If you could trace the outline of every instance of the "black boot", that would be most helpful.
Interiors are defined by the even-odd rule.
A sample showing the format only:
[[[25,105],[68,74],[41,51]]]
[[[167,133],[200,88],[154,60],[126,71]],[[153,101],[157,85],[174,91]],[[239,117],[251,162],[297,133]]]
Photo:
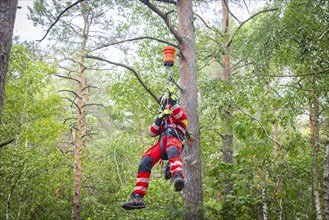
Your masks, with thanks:
[[[173,178],[174,180],[174,185],[175,191],[181,191],[184,187],[184,180],[182,176],[181,172],[177,171],[179,172],[176,172]]]
[[[128,202],[126,202],[122,203],[122,207],[125,209],[129,210],[136,209],[141,209],[146,207],[146,206],[143,200],[143,196],[138,194],[131,193],[131,197]]]
[[[170,163],[169,162],[165,165],[164,172],[164,178],[167,180],[171,179],[172,176],[170,170]]]

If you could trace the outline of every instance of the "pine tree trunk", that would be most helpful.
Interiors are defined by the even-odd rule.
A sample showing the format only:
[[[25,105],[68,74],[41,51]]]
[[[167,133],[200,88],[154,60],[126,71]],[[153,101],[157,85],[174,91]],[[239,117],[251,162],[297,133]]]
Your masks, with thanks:
[[[178,11],[179,33],[183,37],[183,41],[179,43],[179,48],[181,53],[180,72],[181,73],[180,82],[183,89],[181,96],[181,103],[188,113],[188,118],[189,122],[188,127],[189,132],[193,135],[192,141],[189,141],[184,150],[183,157],[185,181],[186,183],[183,194],[184,198],[184,219],[189,220],[197,219],[198,220],[203,219],[202,205],[203,199],[202,183],[201,168],[200,147],[199,118],[197,113],[198,105],[197,72],[196,61],[195,38],[193,19],[193,15],[192,0],[180,0],[177,7]]]
[[[80,214],[81,210],[81,196],[80,191],[81,187],[82,165],[82,154],[84,143],[83,145],[84,127],[85,122],[84,111],[84,106],[86,102],[85,97],[85,64],[86,46],[88,38],[89,32],[89,16],[87,11],[83,16],[84,23],[84,27],[82,35],[82,39],[80,55],[79,65],[79,80],[78,78],[79,83],[78,92],[78,100],[77,104],[78,108],[77,115],[77,132],[78,134],[77,139],[77,143],[75,151],[75,168],[74,187],[73,210],[73,219],[75,220],[79,219]]]
[[[229,30],[229,6],[227,0],[222,0],[223,16],[223,29],[222,31],[224,36],[223,45],[224,50],[223,61],[223,80],[230,84],[231,68],[230,60],[231,58],[230,54],[229,37],[230,39]],[[223,148],[222,147],[223,155],[223,160],[225,163],[233,165],[233,130],[231,125],[232,119],[232,108],[228,108],[222,115],[223,123],[223,128],[224,134],[222,134]],[[233,190],[233,185],[231,180],[228,176],[228,174],[224,174],[224,190],[225,192],[224,197],[225,200],[227,195],[231,194]]]
[[[8,69],[10,54],[12,42],[13,32],[17,8],[18,0],[1,0],[0,3],[0,119],[1,117],[5,91],[6,79]]]

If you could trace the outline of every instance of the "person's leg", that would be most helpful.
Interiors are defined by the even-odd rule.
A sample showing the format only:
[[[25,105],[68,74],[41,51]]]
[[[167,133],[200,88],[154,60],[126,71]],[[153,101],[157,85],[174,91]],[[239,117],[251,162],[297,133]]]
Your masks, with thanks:
[[[154,145],[148,150],[144,153],[139,165],[134,192],[136,194],[140,194],[138,195],[146,196],[145,195],[147,191],[150,179],[151,171],[153,167],[160,159],[161,155],[161,151],[159,142]]]
[[[174,180],[174,185],[175,191],[180,191],[183,189],[184,185],[183,169],[182,160],[180,155],[181,151],[181,145],[178,139],[169,138],[167,148],[167,153],[170,165],[170,171],[172,176]]]
[[[151,170],[153,167],[159,160],[161,156],[160,144],[158,142],[154,145],[144,153],[139,165],[134,191],[131,193],[131,197],[129,201],[122,204],[122,207],[129,210],[130,209],[137,209],[144,208],[146,207],[143,198],[146,194],[148,187],[150,178]]]
[[[167,151],[169,161],[170,165],[170,171],[172,176],[173,176],[178,172],[182,173],[183,166],[182,165],[182,160],[178,150],[177,146],[171,145],[173,146],[168,146]]]

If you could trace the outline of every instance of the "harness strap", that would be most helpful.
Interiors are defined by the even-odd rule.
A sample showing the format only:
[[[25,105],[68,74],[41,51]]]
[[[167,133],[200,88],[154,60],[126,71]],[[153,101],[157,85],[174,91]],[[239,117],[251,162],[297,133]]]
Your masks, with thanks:
[[[183,151],[184,147],[185,139],[182,133],[176,129],[171,127],[167,127],[167,129],[161,134],[159,138],[160,138],[160,143],[161,155],[161,159],[164,160],[168,160],[168,156],[165,150],[165,146],[167,146],[169,136],[170,137],[174,137],[176,138],[180,141]],[[165,136],[166,138],[166,145],[164,145],[163,137]]]

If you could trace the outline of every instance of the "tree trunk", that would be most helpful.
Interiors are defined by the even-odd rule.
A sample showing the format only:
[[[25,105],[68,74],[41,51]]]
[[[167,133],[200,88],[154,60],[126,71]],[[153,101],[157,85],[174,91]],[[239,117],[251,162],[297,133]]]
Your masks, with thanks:
[[[230,83],[231,69],[230,59],[231,59],[230,53],[229,38],[230,38],[229,31],[229,6],[227,0],[222,0],[223,16],[222,31],[224,36],[223,45],[224,50],[223,61],[223,79],[226,83]],[[223,123],[222,128],[223,126],[223,132],[222,136],[223,146],[222,150],[223,152],[223,160],[225,163],[233,165],[233,130],[231,125],[232,121],[232,109],[227,106],[227,110],[222,114]],[[231,180],[228,174],[224,174],[224,200],[226,199],[226,195],[231,194],[233,190],[233,185]]]
[[[272,125],[272,129],[274,144],[273,154],[274,153],[275,164],[278,165],[280,164],[280,151],[278,141],[279,137],[278,136],[278,123],[276,122],[275,121]],[[277,184],[277,192],[281,193],[282,191],[282,175],[278,175]],[[271,98],[273,98],[273,90],[270,84],[268,82],[267,87],[268,91]],[[276,108],[272,106],[271,109],[274,118],[277,118],[277,112]],[[280,211],[279,218],[280,220],[284,218],[283,214],[283,209],[281,205],[280,206]],[[282,202],[282,198],[278,198],[280,199],[280,205]],[[264,203],[264,205],[268,205],[266,204]],[[266,214],[265,212],[264,215]]]
[[[316,213],[316,218],[317,220],[321,220],[322,219],[321,208],[321,204],[318,186],[317,165],[318,157],[318,153],[320,149],[319,134],[319,104],[316,92],[311,92],[311,99],[313,104],[310,109],[310,117],[311,115],[310,126],[311,132],[315,132],[311,134],[311,145],[313,148],[312,172],[312,190],[314,202]]]
[[[328,220],[329,220],[329,132],[328,134],[326,148],[325,152],[324,163],[324,172],[323,177],[324,195],[324,201],[325,219]]]
[[[189,119],[188,130],[193,136],[185,148],[183,154],[185,181],[186,183],[183,194],[184,198],[184,219],[189,220],[198,219],[203,219],[202,205],[203,199],[201,168],[200,147],[199,118],[197,113],[198,105],[197,73],[196,61],[195,38],[193,19],[193,15],[192,0],[180,0],[177,7],[178,11],[179,33],[184,39],[179,43],[179,48],[181,53],[180,72],[181,73],[180,78],[181,86],[183,90],[181,94],[181,103],[188,113],[188,121]]]
[[[80,192],[81,186],[82,164],[82,160],[81,162],[82,156],[83,146],[84,126],[85,122],[84,111],[84,106],[86,102],[85,97],[85,86],[86,88],[85,79],[85,67],[84,63],[85,63],[86,48],[89,32],[89,16],[88,12],[85,13],[88,13],[83,15],[84,27],[82,35],[82,39],[80,55],[79,66],[79,77],[78,82],[79,80],[78,95],[78,100],[77,104],[78,108],[77,115],[77,131],[78,135],[77,143],[75,151],[75,167],[74,188],[73,211],[73,219],[75,220],[79,219],[80,214],[81,210],[81,197]]]
[[[8,70],[9,60],[12,42],[13,32],[17,8],[18,0],[1,0],[0,3],[0,59],[0,119],[1,117],[5,91],[6,79],[7,74]]]

